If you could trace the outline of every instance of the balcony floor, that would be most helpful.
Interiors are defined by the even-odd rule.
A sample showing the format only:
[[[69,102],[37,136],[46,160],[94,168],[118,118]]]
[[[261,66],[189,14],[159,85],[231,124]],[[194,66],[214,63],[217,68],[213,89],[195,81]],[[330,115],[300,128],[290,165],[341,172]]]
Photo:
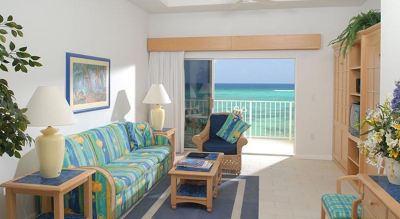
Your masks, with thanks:
[[[242,152],[242,153],[247,154],[255,154],[276,155],[293,155],[294,153],[294,141],[275,139],[252,138],[251,138],[247,139],[249,141],[247,145],[243,147]]]

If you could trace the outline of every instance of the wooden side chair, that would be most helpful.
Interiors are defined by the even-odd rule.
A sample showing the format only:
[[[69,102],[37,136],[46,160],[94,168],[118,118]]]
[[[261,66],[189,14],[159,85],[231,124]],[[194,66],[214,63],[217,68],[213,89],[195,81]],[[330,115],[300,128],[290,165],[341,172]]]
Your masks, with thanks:
[[[349,175],[347,176],[343,176],[338,178],[336,184],[337,193],[333,194],[324,194],[321,199],[321,219],[325,219],[327,215],[331,219],[356,219],[361,218],[361,208],[360,204],[362,200],[360,196],[347,194],[341,194],[341,185],[342,181],[347,180],[358,181],[357,175]],[[358,193],[361,191],[357,191]]]
[[[224,154],[222,165],[223,171],[239,175],[241,171],[242,147],[248,143],[247,139],[243,135],[239,137],[238,141],[233,144],[227,142],[223,139],[216,135],[228,117],[229,113],[215,113],[211,114],[204,129],[197,135],[193,136],[192,141],[196,144],[198,152],[223,152]]]

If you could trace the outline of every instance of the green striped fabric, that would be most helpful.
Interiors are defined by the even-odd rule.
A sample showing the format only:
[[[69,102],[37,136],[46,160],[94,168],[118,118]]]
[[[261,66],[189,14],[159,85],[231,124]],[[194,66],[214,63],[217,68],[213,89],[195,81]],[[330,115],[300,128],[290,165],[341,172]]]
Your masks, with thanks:
[[[131,142],[131,150],[135,150],[153,145],[154,145],[154,140],[153,136],[152,129],[148,123],[146,122],[136,122],[138,123],[127,122],[127,125],[130,138]]]
[[[65,137],[65,150],[63,168],[73,168],[83,166],[94,166],[98,163],[94,152],[90,144],[90,140],[84,135],[79,134],[76,134]]]
[[[222,138],[228,142],[232,144],[236,143],[237,141],[240,137],[250,126],[250,125],[243,121],[240,117],[230,113],[225,122],[216,135]]]
[[[331,219],[351,219],[352,213],[352,202],[356,200],[357,196],[353,195],[335,194],[324,194],[322,197],[322,202],[328,214]],[[359,205],[357,210],[358,218],[361,218],[361,213],[362,209],[360,205]]]

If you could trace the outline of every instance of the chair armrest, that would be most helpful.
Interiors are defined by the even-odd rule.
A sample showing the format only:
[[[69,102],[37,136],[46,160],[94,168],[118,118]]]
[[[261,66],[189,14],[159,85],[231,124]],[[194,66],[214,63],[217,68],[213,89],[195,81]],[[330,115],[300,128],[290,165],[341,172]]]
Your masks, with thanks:
[[[336,185],[336,190],[338,194],[341,194],[341,187],[342,181],[349,180],[356,181],[360,180],[359,179],[357,175],[345,175],[347,176],[342,176],[337,178]],[[357,192],[359,192],[358,190]]]
[[[204,129],[203,131],[198,134],[193,136],[192,139],[193,143],[197,146],[197,150],[201,152],[202,150],[203,152],[203,143],[207,141],[209,138],[209,133],[208,131]]]
[[[358,205],[362,202],[362,198],[358,198],[357,200],[353,201],[352,206],[352,217],[350,218],[354,219],[358,219]]]
[[[246,137],[242,136],[238,139],[236,146],[237,146],[237,154],[241,154],[242,152],[242,147],[246,145],[247,145],[248,141]]]

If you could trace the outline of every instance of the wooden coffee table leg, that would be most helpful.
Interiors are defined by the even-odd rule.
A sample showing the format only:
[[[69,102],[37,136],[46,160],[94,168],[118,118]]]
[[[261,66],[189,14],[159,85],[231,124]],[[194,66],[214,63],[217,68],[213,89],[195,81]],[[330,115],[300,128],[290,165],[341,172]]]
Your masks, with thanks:
[[[6,215],[7,219],[15,219],[16,217],[16,193],[11,189],[7,188],[6,191],[6,201],[7,199],[6,205],[7,209],[6,210]]]
[[[174,209],[176,209],[176,200],[177,180],[175,175],[171,175],[171,207]]]
[[[213,194],[213,177],[208,177],[207,180],[207,192],[206,203],[207,211],[210,212],[212,211]]]

